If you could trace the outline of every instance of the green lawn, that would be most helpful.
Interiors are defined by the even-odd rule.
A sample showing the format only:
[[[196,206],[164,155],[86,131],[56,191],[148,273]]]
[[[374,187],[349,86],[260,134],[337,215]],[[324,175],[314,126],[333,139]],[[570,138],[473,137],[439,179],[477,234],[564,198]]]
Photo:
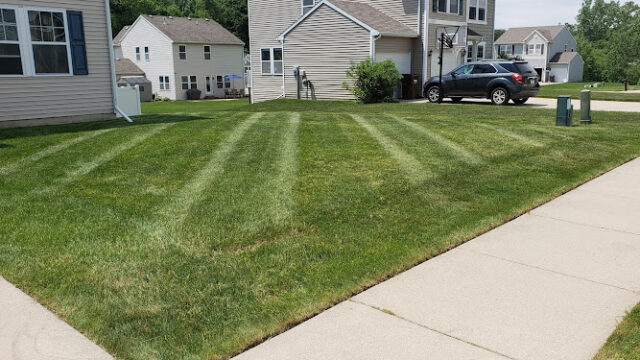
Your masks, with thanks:
[[[614,333],[609,339],[606,344],[595,358],[595,360],[640,360],[640,305],[638,305],[625,319]]]
[[[591,91],[592,100],[623,101],[640,102],[640,93],[625,93],[623,84],[617,83],[606,83],[606,86],[601,88],[590,88],[586,89]],[[585,90],[585,85],[591,84],[593,83],[565,83],[561,84],[555,84],[542,86],[540,89],[539,97],[556,98],[562,95],[569,95],[576,99],[580,99],[580,91]],[[630,87],[631,88],[640,89],[638,86]]]
[[[146,104],[145,112],[177,111],[181,114],[155,114],[139,117],[133,125],[115,121],[0,131],[0,274],[121,359],[223,359],[382,280],[468,240],[640,154],[638,114],[594,113],[595,125],[558,129],[552,110],[476,105],[391,104],[366,106],[347,102],[277,101],[250,106],[243,100],[229,103],[233,111],[217,109],[219,102]]]
[[[144,114],[181,113],[186,113],[218,111],[229,111],[241,106],[249,105],[249,99],[234,99],[232,100],[213,100],[191,101],[175,101],[142,103],[142,111]]]

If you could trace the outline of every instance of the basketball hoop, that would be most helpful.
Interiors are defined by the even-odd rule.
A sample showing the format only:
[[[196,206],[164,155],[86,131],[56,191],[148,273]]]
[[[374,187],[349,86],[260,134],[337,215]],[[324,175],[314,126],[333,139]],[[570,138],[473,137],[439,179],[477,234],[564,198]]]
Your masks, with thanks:
[[[454,41],[458,35],[461,26],[455,27],[447,27],[437,29],[436,35],[440,29],[442,29],[441,33],[438,40],[440,44],[439,70],[439,98],[438,103],[442,103],[444,92],[442,86],[442,81],[444,57],[444,48],[445,46],[450,49],[454,48]],[[455,28],[455,31],[452,36],[448,30],[450,28]]]

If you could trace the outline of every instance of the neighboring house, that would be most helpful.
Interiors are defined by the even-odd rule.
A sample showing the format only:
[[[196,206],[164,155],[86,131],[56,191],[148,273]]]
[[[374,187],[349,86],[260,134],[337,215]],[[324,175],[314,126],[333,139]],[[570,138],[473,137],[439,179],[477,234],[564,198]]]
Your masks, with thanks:
[[[513,28],[506,31],[495,43],[496,56],[526,60],[535,68],[543,82],[553,81],[558,82],[582,82],[584,62],[581,56],[576,52],[577,42],[565,25],[552,26]]]
[[[347,79],[345,73],[351,64],[369,58],[380,60],[392,59],[403,76],[403,87],[398,96],[422,95],[422,86],[428,78],[439,73],[439,35],[444,32],[454,37],[454,48],[444,50],[443,69],[446,72],[467,61],[492,58],[495,5],[495,0],[278,0],[248,0],[252,72],[252,102],[258,102],[282,97],[296,98],[300,92],[302,98],[307,98],[307,84],[310,99],[352,99],[353,95],[342,86]],[[301,82],[294,77],[294,68],[303,71],[306,76],[302,91],[298,91]]]
[[[9,127],[59,123],[114,118],[115,104],[115,79],[113,57],[111,53],[111,29],[109,8],[104,0],[0,0],[0,127]]]
[[[130,60],[125,58],[116,58],[115,63],[116,79],[119,80],[124,77],[145,77],[146,73]]]
[[[223,97],[226,90],[230,91],[235,83],[237,89],[242,89],[240,82],[236,83],[225,77],[231,75],[242,76],[244,72],[243,58],[244,54],[244,43],[238,38],[215,21],[208,19],[185,18],[148,15],[141,15],[133,24],[123,29],[114,40],[114,51],[123,57],[129,59],[146,73],[146,77],[151,80],[155,95],[172,99],[186,99],[186,90],[194,88],[201,90],[203,97],[212,96]]]
[[[146,78],[143,70],[141,69],[129,59],[117,58],[115,62],[116,77],[119,86],[139,86],[140,98],[142,102],[148,102],[153,100],[153,89],[151,81]]]

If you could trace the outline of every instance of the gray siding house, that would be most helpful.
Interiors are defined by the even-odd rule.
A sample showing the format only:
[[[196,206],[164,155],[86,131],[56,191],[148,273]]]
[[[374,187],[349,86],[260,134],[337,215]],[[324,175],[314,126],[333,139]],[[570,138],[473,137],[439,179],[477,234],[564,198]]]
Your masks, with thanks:
[[[582,58],[576,51],[577,43],[567,27],[563,25],[551,26],[512,28],[506,31],[496,42],[496,54],[501,57],[521,59],[528,61],[536,70],[543,82],[582,82],[584,62]]]
[[[351,63],[370,58],[380,61],[392,58],[404,78],[404,87],[398,91],[398,96],[422,95],[422,85],[438,70],[438,37],[443,31],[455,38],[453,48],[445,50],[443,61],[445,72],[469,61],[492,58],[495,5],[495,0],[268,0],[248,0],[252,72],[252,103],[284,97],[298,98],[298,82],[294,75],[294,68],[304,70],[309,85],[302,90],[301,98],[320,99],[353,99],[352,95],[341,86],[347,79],[345,74]]]
[[[111,52],[111,30],[109,9],[104,0],[0,0],[0,90],[0,127],[9,127],[96,120],[114,117],[115,72]]]

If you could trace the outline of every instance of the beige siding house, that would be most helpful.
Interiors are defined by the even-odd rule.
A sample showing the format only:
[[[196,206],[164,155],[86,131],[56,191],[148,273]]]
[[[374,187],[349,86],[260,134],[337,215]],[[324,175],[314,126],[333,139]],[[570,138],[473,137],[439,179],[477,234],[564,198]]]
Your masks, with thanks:
[[[9,127],[93,120],[114,117],[114,95],[115,77],[110,44],[111,40],[110,15],[104,0],[0,0],[0,29],[0,69],[0,127]]]
[[[242,80],[230,79],[229,76],[233,75],[242,77],[244,73],[244,43],[216,22],[209,19],[184,18],[149,15],[141,15],[133,24],[124,28],[114,39],[114,49],[117,56],[130,60],[146,73],[146,77],[152,81],[154,92],[156,96],[169,98],[173,100],[186,99],[186,90],[194,88],[201,90],[203,96],[225,97],[225,92],[241,91],[244,85]]]
[[[345,74],[350,64],[370,57],[378,61],[392,59],[405,79],[396,93],[398,97],[422,96],[422,84],[439,71],[439,35],[444,32],[454,38],[453,47],[444,51],[443,66],[445,73],[466,62],[492,58],[495,14],[495,0],[249,0],[249,22],[252,68],[252,103],[283,97],[311,99],[352,99],[352,95],[341,86],[347,80]],[[297,79],[294,71],[305,75]]]

